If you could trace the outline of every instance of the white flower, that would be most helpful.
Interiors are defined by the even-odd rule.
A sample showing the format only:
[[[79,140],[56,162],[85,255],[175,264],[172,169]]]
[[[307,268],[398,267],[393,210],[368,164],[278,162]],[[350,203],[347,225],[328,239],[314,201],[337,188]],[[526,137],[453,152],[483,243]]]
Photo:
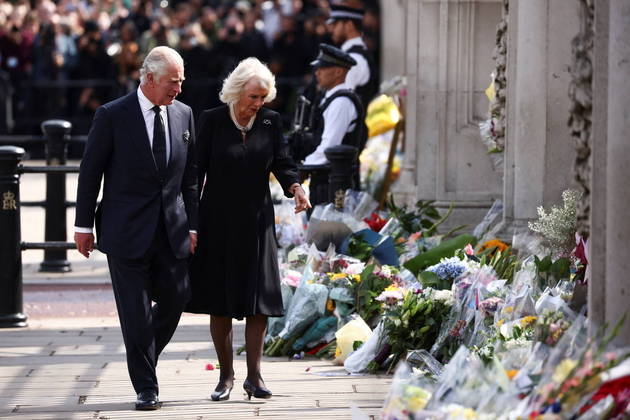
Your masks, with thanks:
[[[434,290],[432,293],[432,298],[436,300],[441,301],[446,305],[451,307],[454,303],[454,299],[453,294],[451,290]]]
[[[345,270],[342,270],[347,274],[352,274],[350,275],[360,274],[362,273],[365,267],[365,263],[359,262],[360,263],[356,263],[348,265]]]
[[[380,272],[385,276],[388,278],[391,277],[392,273],[391,268],[390,266],[385,265],[380,268]]]
[[[380,302],[395,300],[401,300],[403,299],[403,295],[401,291],[399,290],[385,290],[375,299],[378,301],[382,301]]]

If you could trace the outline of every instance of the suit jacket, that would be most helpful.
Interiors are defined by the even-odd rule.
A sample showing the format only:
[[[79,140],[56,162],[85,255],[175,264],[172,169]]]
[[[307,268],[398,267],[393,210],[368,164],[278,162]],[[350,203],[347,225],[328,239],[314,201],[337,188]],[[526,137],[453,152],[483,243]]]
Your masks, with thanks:
[[[154,160],[136,90],[127,95],[99,107],[96,112],[89,134],[80,170],[78,185],[75,226],[90,227],[95,223],[99,249],[108,255],[129,258],[139,258],[147,251],[155,235],[160,211],[162,212],[170,244],[177,259],[189,257],[189,230],[197,230],[198,204],[196,169],[194,123],[191,108],[181,102],[175,101],[167,107],[171,149],[166,172],[161,178]],[[100,188],[103,179],[103,196],[97,210],[96,203]]]

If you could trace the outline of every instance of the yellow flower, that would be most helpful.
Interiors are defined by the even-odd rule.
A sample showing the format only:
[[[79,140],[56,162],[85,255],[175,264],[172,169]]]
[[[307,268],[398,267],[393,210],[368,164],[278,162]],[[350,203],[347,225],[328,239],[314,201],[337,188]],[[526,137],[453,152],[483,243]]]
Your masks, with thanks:
[[[520,321],[520,325],[523,327],[526,327],[530,325],[536,321],[538,317],[534,316],[525,316],[527,317],[523,317]]]
[[[507,314],[511,314],[514,310],[514,307],[512,306],[508,306],[503,309],[503,312]]]
[[[564,359],[556,368],[552,377],[553,380],[557,383],[562,383],[568,376],[578,363],[574,360],[570,359]]]
[[[509,379],[511,380],[518,374],[519,370],[515,369],[510,369],[512,370],[507,370],[506,373]]]
[[[357,283],[361,281],[361,276],[359,274],[355,274],[353,275],[352,275],[351,279],[356,282],[357,282]]]
[[[505,320],[506,319],[501,319],[497,321],[496,325],[497,327],[501,327],[504,324]]]
[[[431,393],[417,386],[409,385],[404,388],[403,395],[403,399],[406,400],[408,408],[413,412],[421,410],[425,408],[431,396]]]
[[[392,285],[388,286],[385,290],[386,291],[399,291],[400,289],[400,288],[394,285]]]
[[[332,281],[334,281],[345,278],[347,275],[344,273],[327,273],[331,280]]]

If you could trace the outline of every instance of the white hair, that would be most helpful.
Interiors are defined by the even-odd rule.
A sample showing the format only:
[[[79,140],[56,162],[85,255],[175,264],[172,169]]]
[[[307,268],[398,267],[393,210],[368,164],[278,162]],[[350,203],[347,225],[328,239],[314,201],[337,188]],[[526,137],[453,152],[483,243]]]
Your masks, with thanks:
[[[140,83],[141,85],[145,84],[147,80],[146,77],[148,73],[152,73],[156,79],[160,80],[160,77],[166,73],[167,66],[171,63],[179,64],[183,68],[184,64],[183,59],[177,51],[171,48],[164,46],[158,46],[151,50],[144,60],[140,69]]]
[[[224,81],[219,97],[222,102],[227,104],[236,102],[238,99],[245,85],[251,80],[258,80],[263,88],[267,89],[268,93],[264,100],[265,103],[271,102],[276,96],[275,78],[267,66],[254,57],[250,57],[241,61],[237,66],[227,77]]]

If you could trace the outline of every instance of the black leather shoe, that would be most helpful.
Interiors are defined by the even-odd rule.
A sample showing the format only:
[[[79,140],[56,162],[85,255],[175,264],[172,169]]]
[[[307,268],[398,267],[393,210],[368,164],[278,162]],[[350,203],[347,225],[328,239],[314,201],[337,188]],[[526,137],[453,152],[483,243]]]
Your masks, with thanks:
[[[135,409],[144,411],[155,410],[159,409],[161,405],[158,398],[157,394],[155,390],[146,390],[139,393],[135,405]]]
[[[247,378],[243,383],[243,387],[248,396],[248,399],[251,400],[252,395],[256,398],[267,399],[271,398],[272,394],[271,391],[263,386],[259,387],[254,386]]]
[[[230,396],[230,393],[232,389],[232,387],[227,387],[224,382],[220,382],[212,393],[211,396],[211,400],[214,401],[219,401],[228,400]]]

